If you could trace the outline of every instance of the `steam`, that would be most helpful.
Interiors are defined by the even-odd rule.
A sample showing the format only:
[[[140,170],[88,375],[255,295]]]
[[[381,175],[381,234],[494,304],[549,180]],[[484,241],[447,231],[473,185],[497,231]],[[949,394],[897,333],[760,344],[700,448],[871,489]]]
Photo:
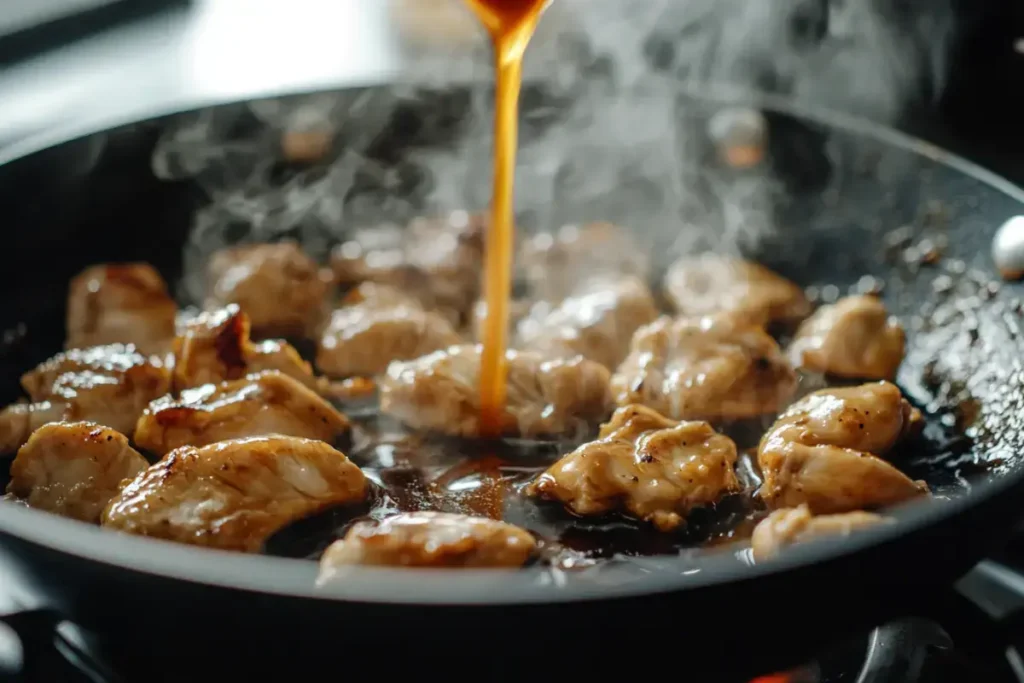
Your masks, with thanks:
[[[774,209],[783,191],[767,165],[740,171],[718,163],[706,131],[709,112],[679,96],[709,84],[782,94],[805,104],[859,114],[886,123],[897,123],[904,110],[941,92],[942,61],[950,35],[950,0],[936,0],[918,12],[886,0],[644,0],[553,0],[526,55],[516,212],[524,231],[553,230],[566,223],[609,220],[635,231],[639,246],[664,260],[696,248],[742,249],[776,232]],[[492,74],[488,39],[459,0],[393,0],[396,36],[407,65],[399,82],[389,87],[276,99],[215,109],[180,118],[159,143],[152,162],[158,177],[196,180],[210,196],[210,206],[198,214],[186,255],[186,273],[198,273],[208,255],[226,244],[294,237],[317,259],[357,229],[455,209],[485,210],[491,193]],[[304,170],[281,163],[281,137],[285,132],[326,132],[335,140],[329,161]],[[185,296],[198,295],[198,277],[185,277]]]

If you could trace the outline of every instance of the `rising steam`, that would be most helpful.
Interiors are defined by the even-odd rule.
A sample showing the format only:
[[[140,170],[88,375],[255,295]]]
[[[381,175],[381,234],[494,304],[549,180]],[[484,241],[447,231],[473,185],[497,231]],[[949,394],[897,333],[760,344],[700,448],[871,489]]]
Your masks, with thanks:
[[[906,107],[939,93],[950,24],[949,0],[937,0],[916,14],[893,0],[644,0],[554,0],[526,57],[516,214],[525,230],[550,230],[567,223],[605,219],[633,229],[644,248],[665,258],[695,247],[739,248],[773,232],[777,182],[764,166],[740,173],[716,164],[707,138],[706,117],[681,101],[679,92],[712,83],[784,94],[807,104],[861,114],[885,122],[896,123]],[[484,210],[490,198],[492,101],[489,43],[460,0],[395,0],[396,33],[407,63],[400,82],[384,88],[279,99],[211,110],[182,118],[166,132],[153,157],[154,172],[166,179],[195,178],[208,193],[212,204],[198,215],[186,256],[186,271],[193,274],[212,251],[229,243],[293,236],[316,258],[360,226],[406,221],[416,215],[457,209]],[[281,138],[285,132],[330,133],[334,141],[330,163],[302,171],[281,164]],[[186,295],[196,296],[196,280],[185,278]]]

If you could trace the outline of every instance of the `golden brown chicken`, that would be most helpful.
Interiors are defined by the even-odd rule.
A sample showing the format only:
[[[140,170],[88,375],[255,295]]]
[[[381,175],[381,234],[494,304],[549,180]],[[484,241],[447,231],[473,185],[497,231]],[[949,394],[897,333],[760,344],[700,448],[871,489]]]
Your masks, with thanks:
[[[789,546],[828,537],[847,536],[855,532],[891,522],[891,520],[874,513],[861,511],[815,516],[806,504],[795,508],[788,508],[775,511],[756,525],[751,539],[754,561],[764,561],[770,559]]]
[[[517,328],[517,347],[538,352],[549,358],[570,358],[579,354],[612,370],[627,356],[633,334],[638,328],[658,318],[658,312],[650,292],[644,282],[634,277],[622,277],[614,279],[586,280],[574,294],[553,307],[543,303],[534,306],[530,315],[519,321]]]
[[[363,473],[340,452],[320,441],[284,436],[265,436],[224,441],[198,448],[187,446],[175,450],[140,474],[111,501],[103,514],[102,525],[129,533],[215,548],[253,552],[258,551],[269,536],[289,523],[334,506],[364,500],[367,494],[367,481]]]
[[[632,276],[646,281],[651,268],[645,250],[637,248],[637,237],[628,230],[609,223],[597,222],[581,225],[566,225],[554,233],[538,233],[523,242],[517,262],[532,297],[537,300],[558,301],[570,295],[594,273],[602,273],[609,276]]]
[[[501,429],[502,435],[534,437],[568,434],[584,425],[604,418],[612,408],[608,389],[609,371],[599,364],[582,358],[550,361],[535,353],[509,350],[507,354],[507,394]],[[381,411],[398,419],[411,427],[464,437],[480,436],[479,380],[481,360],[481,346],[462,345],[448,348],[411,361],[392,363],[379,383]]]
[[[626,406],[616,411],[610,422],[602,427],[600,439],[583,445],[554,464],[526,489],[528,495],[561,502],[578,515],[598,515],[620,509],[665,531],[674,529],[682,524],[691,509],[715,503],[728,494],[738,492],[741,487],[734,470],[738,450],[731,439],[714,431],[706,422],[673,422],[643,406]]]
[[[766,325],[772,322],[789,322],[801,319],[810,312],[810,306],[802,290],[793,283],[759,264],[721,255],[707,253],[694,257],[686,257],[673,264],[666,273],[664,284],[666,296],[678,312],[685,316],[701,316],[722,313],[753,325]]]
[[[123,482],[134,477],[148,466],[146,460],[130,446],[127,438],[117,431],[89,422],[58,422],[44,425],[35,431],[18,452],[11,465],[7,493],[26,502],[32,507],[89,523],[99,523],[103,509],[118,492]]]
[[[928,494],[924,482],[912,480],[882,458],[905,436],[920,427],[921,414],[909,405],[895,385],[887,382],[877,382],[856,387],[829,389],[810,394],[788,408],[762,439],[758,452],[758,460],[764,479],[760,495],[771,508],[806,506],[815,514],[830,514],[883,507]]]
[[[358,300],[334,311],[328,324],[321,334],[316,358],[317,366],[322,372],[335,377],[374,376],[386,370],[392,360],[410,360],[459,343],[461,339],[447,319],[437,313],[425,311],[417,301],[386,285],[363,283],[355,292]]]
[[[644,404],[674,419],[734,420],[751,418],[777,412],[791,399],[797,387],[797,376],[773,339],[760,327],[742,324],[729,317],[714,317],[673,319],[663,316],[653,323],[638,329],[633,338],[629,355],[617,369],[611,380],[612,392],[618,405]]]
[[[470,311],[480,292],[485,223],[482,216],[457,211],[441,218],[413,220],[405,229],[385,227],[357,232],[353,239],[338,246],[332,254],[331,263],[337,283],[344,286],[353,286],[367,281],[390,285],[415,297],[425,309],[444,315],[453,325],[458,326],[469,317]]]
[[[335,578],[349,565],[422,567],[509,568],[522,566],[533,554],[537,545],[533,536],[519,527],[495,520],[448,513],[422,511],[400,514],[378,522],[357,522],[347,533],[344,538],[333,543],[321,558],[319,583],[325,583]]]
[[[82,348],[115,343],[132,344],[145,353],[160,353],[168,351],[175,335],[175,320],[177,308],[162,277],[152,266],[143,263],[97,265],[87,268],[70,281],[66,316],[67,338],[65,349]]]
[[[906,334],[897,319],[890,316],[883,302],[875,296],[861,295],[843,298],[835,304],[824,306],[801,325],[790,347],[790,356],[797,366],[813,371],[844,378],[893,380],[903,358]]]
[[[0,412],[0,452],[12,452],[26,442],[32,432],[48,422],[71,421],[92,421],[130,436],[133,432],[136,421],[150,401],[166,393],[170,387],[170,373],[159,357],[142,355],[131,346],[112,344],[85,349],[74,349],[58,354],[24,375],[21,382],[32,401],[13,404]]]
[[[222,250],[212,257],[208,267],[210,288],[205,307],[209,309],[219,308],[229,304],[237,304],[251,318],[253,330],[259,337],[276,336],[304,337],[315,333],[327,312],[332,276],[328,269],[322,269],[302,251],[298,244],[291,240],[276,243],[238,246]]]
[[[247,375],[266,370],[278,370],[300,381],[314,390],[319,390],[322,384],[314,375],[311,367],[289,343],[276,340],[268,340],[257,343],[251,342],[249,317],[236,305],[232,304],[216,311],[205,312],[185,323],[183,332],[175,339],[173,383],[176,392],[206,384],[241,378]]]
[[[184,445],[200,446],[231,439],[272,434],[301,437],[333,443],[351,428],[348,419],[325,400],[296,380],[277,371],[266,371],[238,380],[230,380],[217,384],[209,384],[183,391],[178,398],[168,395],[153,401],[139,419],[135,431],[135,441],[138,446],[160,456]]]

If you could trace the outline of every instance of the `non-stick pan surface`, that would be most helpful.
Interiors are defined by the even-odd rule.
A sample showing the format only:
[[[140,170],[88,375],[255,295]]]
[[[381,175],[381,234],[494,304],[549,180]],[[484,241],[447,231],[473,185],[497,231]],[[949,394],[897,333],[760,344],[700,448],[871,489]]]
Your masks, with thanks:
[[[538,566],[515,572],[368,570],[330,587],[315,587],[316,564],[305,560],[223,553],[115,534],[6,503],[0,505],[0,542],[28,606],[40,606],[131,646],[159,647],[187,632],[191,654],[241,639],[284,647],[314,658],[337,639],[369,647],[387,633],[430,649],[455,634],[464,639],[524,637],[548,644],[572,631],[573,638],[606,637],[610,628],[631,642],[643,643],[652,624],[674,624],[686,634],[660,646],[705,653],[729,649],[716,618],[747,620],[759,631],[743,647],[769,656],[796,641],[811,647],[834,630],[816,627],[824,610],[850,628],[908,607],[914,597],[961,574],[1009,532],[1019,517],[1024,437],[1020,290],[995,277],[989,247],[996,228],[1024,209],[1024,193],[984,171],[924,143],[843,116],[801,111],[781,101],[759,100],[769,123],[769,182],[760,190],[776,230],[745,250],[761,261],[828,298],[866,283],[883,283],[886,301],[908,329],[910,345],[898,381],[909,396],[948,428],[948,448],[906,454],[904,469],[933,483],[937,498],[892,511],[899,523],[854,537],[795,548],[776,561],[753,566],[742,549],[704,549],[600,571],[556,572]],[[4,346],[0,369],[0,394],[12,401],[20,372],[61,347],[64,290],[69,277],[91,262],[136,259],[156,263],[171,279],[181,274],[183,246],[193,213],[206,199],[191,183],[157,181],[148,168],[152,146],[174,117],[105,133],[106,148],[85,174],[47,186],[42,172],[35,192],[3,195],[3,215],[16,217],[7,236],[9,266],[2,274]],[[737,103],[728,94],[681,97],[679,116],[687,145],[667,152],[692,159],[692,204],[682,213],[702,217],[709,234],[719,233],[731,186],[750,181],[714,163],[713,147],[696,134],[722,106]],[[49,140],[48,148],[5,164],[2,179],[14,178],[49,155],[65,168],[77,159],[83,143]],[[383,157],[401,157],[398,142]],[[248,654],[260,662],[259,647]]]

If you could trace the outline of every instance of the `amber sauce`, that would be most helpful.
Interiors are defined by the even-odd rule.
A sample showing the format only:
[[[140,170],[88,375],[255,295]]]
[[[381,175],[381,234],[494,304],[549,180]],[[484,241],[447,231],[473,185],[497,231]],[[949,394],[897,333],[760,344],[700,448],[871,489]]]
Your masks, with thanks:
[[[482,436],[493,437],[500,435],[505,404],[506,352],[514,243],[513,192],[517,142],[517,121],[523,56],[542,12],[550,0],[466,0],[490,34],[493,43],[496,78],[494,145],[494,170],[490,225],[486,245],[484,290],[487,310],[482,332],[483,344],[480,381],[480,424]]]

